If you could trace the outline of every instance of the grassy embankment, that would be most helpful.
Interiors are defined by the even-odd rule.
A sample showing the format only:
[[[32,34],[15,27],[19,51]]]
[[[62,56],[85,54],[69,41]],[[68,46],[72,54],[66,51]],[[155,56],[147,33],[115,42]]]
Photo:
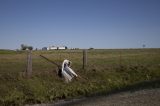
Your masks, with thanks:
[[[88,65],[85,71],[82,68],[82,50],[49,51],[32,51],[33,57],[33,73],[32,78],[28,79],[23,77],[22,74],[26,69],[26,60],[27,56],[25,51],[21,51],[17,52],[13,51],[8,51],[0,50],[0,104],[5,105],[20,105],[32,103],[44,103],[53,102],[60,99],[70,98],[82,96],[88,96],[92,94],[105,92],[109,92],[116,89],[119,89],[145,81],[155,80],[160,78],[160,49],[130,49],[116,50],[88,50]],[[57,67],[49,63],[43,59],[38,56],[41,54],[60,64],[64,59],[68,59],[72,61],[72,67],[82,78],[75,80],[67,85],[64,81],[57,76],[55,71]]]

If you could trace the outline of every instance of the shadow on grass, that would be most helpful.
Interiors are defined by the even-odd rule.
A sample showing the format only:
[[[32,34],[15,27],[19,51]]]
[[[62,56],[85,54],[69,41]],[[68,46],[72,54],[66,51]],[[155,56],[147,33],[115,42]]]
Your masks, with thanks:
[[[67,106],[75,105],[85,101],[88,101],[88,99],[97,98],[102,96],[106,96],[106,97],[111,95],[116,94],[123,92],[129,92],[127,91],[132,92],[134,92],[140,90],[147,89],[151,89],[160,88],[160,79],[156,80],[150,81],[146,81],[134,84],[135,85],[130,85],[120,89],[115,89],[109,92],[102,92],[94,94],[91,95],[83,98],[74,99],[70,100],[62,100],[54,104],[55,105],[54,106]],[[53,106],[52,104],[48,106]]]

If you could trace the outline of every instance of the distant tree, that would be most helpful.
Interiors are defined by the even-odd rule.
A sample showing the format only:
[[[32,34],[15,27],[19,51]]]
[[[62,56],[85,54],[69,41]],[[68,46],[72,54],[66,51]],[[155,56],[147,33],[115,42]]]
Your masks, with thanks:
[[[26,49],[31,50],[33,50],[33,47],[32,46],[28,46],[23,44],[21,44],[21,50],[28,50]]]
[[[93,50],[95,48],[90,47],[92,48],[89,48],[89,50]]]
[[[27,46],[23,44],[21,44],[21,50],[26,50],[27,48]]]
[[[30,50],[33,50],[33,47],[31,46],[26,47]]]

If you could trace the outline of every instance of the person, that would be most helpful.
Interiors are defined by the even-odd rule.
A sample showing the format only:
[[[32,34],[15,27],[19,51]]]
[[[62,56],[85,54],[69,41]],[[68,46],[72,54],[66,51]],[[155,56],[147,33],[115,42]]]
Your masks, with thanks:
[[[71,61],[70,61],[66,59],[65,59],[62,64],[62,68],[61,73],[67,83],[73,81],[71,80],[75,77],[79,77],[78,76],[70,67],[71,65]]]

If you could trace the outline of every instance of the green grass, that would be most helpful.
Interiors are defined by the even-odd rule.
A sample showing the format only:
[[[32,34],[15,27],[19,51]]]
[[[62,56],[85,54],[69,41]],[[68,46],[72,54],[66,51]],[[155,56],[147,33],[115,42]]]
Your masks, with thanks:
[[[6,50],[0,49],[0,53],[1,55],[4,54],[16,54],[16,51],[10,50]]]
[[[85,70],[82,69],[82,50],[73,50],[51,51],[32,51],[33,61],[33,76],[29,79],[25,78],[22,74],[26,69],[26,63],[27,53],[24,51],[15,52],[17,51],[10,51],[0,50],[0,104],[5,105],[19,105],[39,103],[46,103],[53,102],[60,99],[75,98],[75,97],[88,96],[94,94],[116,90],[142,82],[147,81],[151,81],[160,79],[160,49],[111,49],[109,50],[88,50],[88,64]],[[72,61],[72,67],[75,72],[82,77],[68,84],[64,83],[64,80],[60,78],[56,75],[56,66],[55,66],[43,59],[39,56],[40,54],[45,56],[58,63],[61,64],[64,59],[68,59]]]

